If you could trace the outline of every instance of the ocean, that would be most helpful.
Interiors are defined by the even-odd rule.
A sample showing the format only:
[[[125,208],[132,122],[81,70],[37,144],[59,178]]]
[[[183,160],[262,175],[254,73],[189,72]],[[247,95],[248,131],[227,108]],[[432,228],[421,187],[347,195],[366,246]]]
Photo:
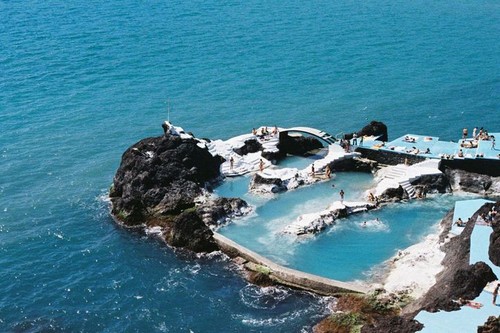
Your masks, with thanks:
[[[307,126],[322,129],[334,135],[357,130],[373,119],[388,125],[390,139],[409,133],[438,136],[446,140],[458,140],[463,127],[483,126],[492,131],[500,130],[499,106],[500,94],[499,60],[500,8],[498,1],[348,1],[224,1],[46,1],[0,1],[0,318],[0,332],[306,332],[327,313],[330,299],[281,288],[260,288],[247,284],[233,265],[221,255],[198,257],[171,249],[158,240],[117,226],[110,217],[106,197],[124,149],[142,138],[161,135],[169,104],[171,121],[200,137],[227,139],[261,125],[286,127]],[[442,205],[430,205],[426,224],[359,266],[343,257],[339,270],[346,279],[360,279],[399,247],[408,246],[430,231],[442,212],[451,207],[453,200],[445,197]],[[321,251],[321,246],[309,248],[310,240],[294,247],[296,255],[271,251],[287,264],[307,265],[313,271],[318,268],[310,263]],[[270,206],[279,211],[294,211],[300,203],[300,195],[292,193]],[[394,231],[396,220],[407,221],[413,210],[400,208],[389,228]],[[336,181],[365,182],[364,177],[338,175]],[[328,241],[337,230],[318,237],[318,243]],[[238,238],[242,229],[229,226],[228,231]],[[310,189],[304,190],[313,197],[324,197]],[[264,215],[265,204],[256,213]],[[389,238],[381,231],[382,242]]]

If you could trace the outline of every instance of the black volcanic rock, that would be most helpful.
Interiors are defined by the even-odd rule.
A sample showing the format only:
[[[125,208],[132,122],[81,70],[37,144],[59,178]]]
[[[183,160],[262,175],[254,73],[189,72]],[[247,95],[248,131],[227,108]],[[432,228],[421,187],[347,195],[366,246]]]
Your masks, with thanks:
[[[368,125],[364,126],[360,131],[356,132],[358,138],[362,136],[379,136],[379,141],[387,142],[388,140],[388,134],[387,127],[384,123],[376,121],[371,121]],[[345,139],[352,139],[353,135],[353,133],[349,133],[344,135]]]
[[[296,136],[291,136],[284,132],[280,133],[278,148],[281,154],[287,154],[304,156],[309,152],[313,150],[323,148],[322,143],[317,139],[312,137]]]
[[[489,251],[488,250],[489,257],[492,263],[497,266],[500,266],[500,215],[497,214],[497,215],[494,219],[491,224],[493,229],[493,231],[490,236],[490,240]],[[496,202],[496,207],[498,207],[500,202]]]
[[[236,149],[234,149],[234,152],[241,156],[246,155],[250,153],[256,153],[254,152],[262,151],[263,149],[262,145],[255,139],[250,139],[245,141],[244,145],[240,148]]]
[[[492,194],[494,195],[498,195],[498,191],[500,187],[500,177],[493,177],[486,175],[470,172],[465,171],[458,169],[445,168],[444,171],[450,182],[451,187],[455,191],[461,190],[462,191],[484,195]]]
[[[248,204],[243,200],[239,198],[215,198],[217,199],[211,200],[204,204],[197,207],[197,213],[202,219],[205,224],[209,226],[217,227],[224,223],[227,218],[234,216],[240,216],[244,214],[243,210],[248,207]]]
[[[478,333],[496,333],[500,332],[500,316],[494,317],[495,316],[490,316],[484,325],[478,327],[477,332]]]
[[[497,279],[496,276],[488,265],[483,262],[478,262],[465,269],[460,269],[450,276],[451,278],[436,284],[426,294],[432,298],[424,307],[424,309],[430,312],[435,312],[441,310],[450,311],[457,310],[460,306],[452,300],[457,300],[460,298],[471,300],[477,297],[488,283]]]
[[[169,223],[168,223],[163,234],[166,242],[172,246],[186,248],[196,252],[211,252],[217,250],[218,248],[213,238],[213,233],[203,222],[197,213],[193,210],[187,210],[182,213]]]
[[[165,241],[172,246],[181,247],[198,252],[210,252],[217,249],[212,232],[209,227],[230,216],[243,214],[242,209],[248,205],[244,200],[232,198],[206,199],[201,204],[194,201],[204,193],[205,188],[220,177],[220,166],[222,158],[214,157],[193,138],[184,139],[167,133],[165,136],[143,139],[125,151],[120,166],[116,172],[110,194],[113,216],[127,226],[158,226],[162,228]]]
[[[178,215],[184,210],[194,206],[194,198],[200,194],[205,183],[218,177],[221,160],[212,156],[207,150],[199,147],[194,139],[182,139],[177,136],[168,135],[159,137],[143,139],[125,151],[120,166],[116,172],[110,194],[113,215],[127,225],[138,225],[155,216]]]
[[[397,188],[389,188],[384,191],[378,198],[380,202],[395,202],[403,200],[408,199],[408,195],[401,185]]]

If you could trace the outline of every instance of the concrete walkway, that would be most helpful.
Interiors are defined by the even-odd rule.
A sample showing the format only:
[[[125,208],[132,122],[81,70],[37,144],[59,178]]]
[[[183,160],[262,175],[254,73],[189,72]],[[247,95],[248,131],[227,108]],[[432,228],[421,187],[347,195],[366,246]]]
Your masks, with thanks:
[[[233,258],[240,257],[245,260],[245,267],[250,270],[267,274],[271,279],[280,284],[287,286],[312,292],[323,295],[336,295],[344,293],[368,293],[367,287],[351,283],[344,282],[326,278],[281,266],[262,256],[252,251],[217,233],[214,233],[214,238],[223,252]]]

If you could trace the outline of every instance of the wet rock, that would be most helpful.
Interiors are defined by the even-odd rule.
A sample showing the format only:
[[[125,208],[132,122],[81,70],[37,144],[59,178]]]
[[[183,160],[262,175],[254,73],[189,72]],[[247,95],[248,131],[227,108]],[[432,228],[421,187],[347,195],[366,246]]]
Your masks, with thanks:
[[[357,133],[358,138],[362,136],[380,136],[378,140],[380,141],[384,141],[384,142],[388,141],[388,134],[387,127],[384,123],[376,121],[372,121],[367,125],[365,126],[359,131]],[[350,133],[345,135],[346,140],[347,139],[351,139],[352,137],[352,133]]]
[[[497,215],[491,224],[492,226],[493,231],[490,236],[490,242],[488,254],[490,259],[493,264],[500,267],[500,215]],[[499,207],[499,202],[497,202],[495,207]]]
[[[415,180],[410,183],[416,187],[422,187],[423,191],[426,193],[438,192],[439,193],[448,193],[451,189],[448,177],[443,174],[437,175],[424,175]]]
[[[260,151],[264,150],[263,149],[262,145],[255,139],[250,139],[245,141],[244,146],[240,148],[234,149],[234,152],[241,156],[246,155],[250,153],[254,153]]]
[[[330,164],[330,169],[334,171],[345,171],[366,172],[372,172],[378,168],[378,163],[375,161],[363,158],[355,158],[348,159],[341,159],[337,160]]]
[[[448,177],[451,187],[455,191],[462,191],[484,195],[494,195],[500,193],[500,177],[493,177],[486,175],[464,171],[459,169],[455,169],[445,168],[444,171],[445,175]]]
[[[478,327],[477,332],[480,333],[496,333],[500,332],[500,316],[496,317],[492,316],[490,316],[484,325]]]
[[[193,210],[188,210],[175,217],[171,222],[167,223],[165,230],[163,234],[166,242],[172,246],[184,248],[197,252],[211,252],[217,250],[218,248],[212,236],[213,234],[211,230],[205,225],[197,213]]]
[[[274,178],[264,177],[257,173],[253,177],[250,186],[250,190],[260,192],[274,193],[278,193],[283,192],[288,190],[288,188],[283,180],[279,178]]]
[[[176,136],[169,135],[153,138],[143,139],[131,147],[123,154],[121,163],[115,175],[110,195],[113,215],[126,225],[138,225],[157,215],[178,215],[184,210],[194,206],[194,198],[201,193],[205,183],[218,177],[221,160],[212,156],[207,150],[197,146],[197,142],[192,139],[182,139]]]
[[[218,227],[226,223],[230,218],[244,215],[248,209],[248,204],[243,200],[239,198],[215,198],[214,200],[210,200],[202,204],[197,206],[197,211],[198,215],[202,217],[203,222],[207,225],[211,227]]]
[[[167,131],[165,136],[143,139],[125,151],[120,165],[115,175],[110,194],[112,206],[112,215],[126,226],[134,226],[161,227],[166,241],[173,246],[186,248],[198,252],[209,252],[217,249],[210,230],[197,210],[203,211],[203,205],[196,202],[200,195],[205,193],[210,184],[220,177],[219,168],[222,161],[220,157],[214,157],[193,138],[182,138]],[[210,224],[217,224],[225,215],[238,214],[246,203],[240,199],[227,199],[221,198],[210,202],[205,209],[205,217]]]
[[[281,132],[279,140],[278,148],[282,154],[287,154],[303,156],[309,152],[313,150],[323,148],[322,143],[317,139],[312,137],[296,136],[291,136],[285,132]]]
[[[406,200],[408,199],[408,195],[401,185],[397,188],[389,188],[384,191],[379,197],[379,202],[397,202],[402,200]]]

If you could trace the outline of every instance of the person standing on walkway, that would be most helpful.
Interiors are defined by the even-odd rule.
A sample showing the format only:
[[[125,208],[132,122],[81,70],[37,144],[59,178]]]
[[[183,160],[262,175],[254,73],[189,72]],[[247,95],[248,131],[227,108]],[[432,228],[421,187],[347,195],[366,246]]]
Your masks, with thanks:
[[[341,202],[342,204],[343,202],[345,193],[342,188],[339,193],[340,194]]]
[[[352,145],[355,146],[357,145],[357,133],[353,133],[352,140]]]

